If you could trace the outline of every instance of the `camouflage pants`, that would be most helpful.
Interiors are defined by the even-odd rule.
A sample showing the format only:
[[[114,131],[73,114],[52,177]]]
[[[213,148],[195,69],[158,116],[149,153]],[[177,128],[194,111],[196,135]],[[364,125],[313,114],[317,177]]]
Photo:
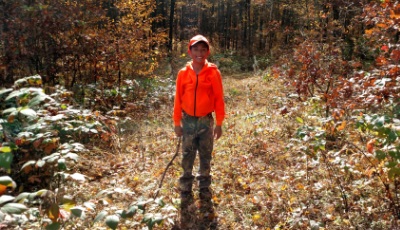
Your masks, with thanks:
[[[213,134],[214,120],[211,114],[203,117],[196,117],[190,116],[183,112],[182,123],[183,127],[183,131],[182,154],[183,152],[182,163],[183,173],[179,180],[180,188],[180,192],[191,192],[194,179],[193,172],[193,167],[197,152],[199,155],[200,165],[197,177],[200,189],[205,188],[203,189],[209,188],[211,181],[210,170],[213,147]]]

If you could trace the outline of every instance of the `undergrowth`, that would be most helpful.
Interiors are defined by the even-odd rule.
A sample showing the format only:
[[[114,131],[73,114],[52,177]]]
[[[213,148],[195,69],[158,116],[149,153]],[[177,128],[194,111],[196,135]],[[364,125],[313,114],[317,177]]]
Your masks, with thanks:
[[[302,103],[287,90],[279,78],[265,78],[265,74],[251,76],[224,76],[224,81],[227,117],[223,126],[224,134],[215,144],[212,163],[214,216],[211,221],[220,229],[389,229],[397,225],[397,218],[394,214],[398,208],[397,197],[397,181],[384,172],[392,171],[391,175],[397,175],[397,167],[393,162],[385,166],[382,162],[386,158],[397,159],[397,138],[393,139],[394,131],[398,136],[398,122],[396,116],[372,115],[355,116],[345,122],[339,122],[320,115],[325,112],[314,98]],[[179,155],[167,172],[158,197],[154,197],[158,190],[159,183],[166,166],[175,153],[177,142],[173,129],[171,114],[173,103],[172,90],[173,80],[166,77],[159,87],[157,97],[162,98],[162,104],[152,106],[141,116],[135,113],[119,121],[119,135],[111,137],[114,141],[105,148],[93,143],[85,144],[89,151],[79,153],[79,160],[74,169],[86,178],[78,183],[67,183],[62,189],[25,194],[24,200],[53,198],[59,205],[50,205],[48,209],[33,205],[11,215],[23,217],[19,224],[25,228],[39,228],[56,229],[103,229],[107,226],[114,229],[179,229],[180,219],[178,180],[181,172]],[[381,149],[389,140],[394,149]],[[199,215],[197,201],[192,210],[194,215]],[[14,223],[9,219],[3,223],[11,227]],[[378,154],[379,158],[374,157],[375,149]],[[195,197],[197,200],[197,187],[195,186]],[[3,203],[11,202],[11,198]]]

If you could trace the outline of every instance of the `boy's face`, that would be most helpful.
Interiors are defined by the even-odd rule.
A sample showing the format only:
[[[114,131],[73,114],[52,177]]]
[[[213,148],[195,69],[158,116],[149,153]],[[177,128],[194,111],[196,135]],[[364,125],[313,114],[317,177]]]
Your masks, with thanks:
[[[209,50],[208,45],[202,42],[200,42],[196,44],[192,46],[191,46],[189,54],[193,61],[194,62],[201,64],[203,64],[207,58],[209,54]]]

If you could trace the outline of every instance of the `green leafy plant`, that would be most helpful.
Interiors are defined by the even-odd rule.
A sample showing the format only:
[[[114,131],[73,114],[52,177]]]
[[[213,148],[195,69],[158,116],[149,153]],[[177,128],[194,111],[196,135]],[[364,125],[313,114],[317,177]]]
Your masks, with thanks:
[[[391,180],[395,179],[400,176],[400,165],[399,167],[400,159],[400,121],[394,117],[387,114],[383,115],[375,114],[372,115],[364,114],[357,124],[358,129],[364,133],[368,133],[371,137],[367,145],[367,148],[370,153],[374,153],[377,160],[384,162],[387,169],[387,175]]]
[[[79,156],[87,151],[82,143],[98,140],[108,145],[111,135],[110,126],[105,124],[108,119],[87,110],[77,110],[73,106],[72,94],[59,86],[52,95],[47,95],[41,87],[42,82],[40,76],[36,75],[15,81],[14,88],[0,90],[0,110],[1,114],[0,127],[2,142],[0,146],[0,171],[4,171],[11,176],[2,177],[0,188],[0,196],[2,211],[7,214],[20,213],[30,210],[25,204],[34,206],[40,204],[42,215],[47,216],[51,221],[46,229],[59,229],[63,214],[74,211],[69,208],[65,209],[64,205],[71,206],[71,199],[66,199],[62,187],[65,182],[69,180],[83,182],[86,176],[72,171],[79,160]],[[18,184],[18,190],[23,192],[16,197],[6,194],[14,191]],[[38,203],[35,199],[42,200]]]
[[[152,229],[157,225],[162,225],[165,221],[169,224],[173,225],[177,210],[173,205],[165,203],[162,197],[157,199],[146,199],[142,197],[129,205],[127,209],[119,209],[115,210],[115,207],[107,207],[96,205],[107,199],[114,195],[131,194],[135,194],[127,189],[112,188],[103,190],[98,193],[95,198],[97,202],[85,202],[84,207],[80,206],[71,207],[71,214],[86,223],[87,227],[94,227],[95,224],[102,223],[112,229],[117,229],[119,225],[128,220],[136,221],[136,225],[144,225],[148,227],[148,229]],[[85,214],[91,209],[91,214]],[[97,213],[95,216],[92,214]]]
[[[299,128],[296,133],[297,137],[303,141],[304,149],[305,153],[309,154],[307,155],[315,156],[319,150],[325,150],[326,138],[326,132],[322,129],[319,127],[304,125]],[[297,118],[298,121],[303,122],[301,118]]]
[[[167,204],[164,202],[162,197],[155,199],[148,199],[146,200],[142,198],[130,205],[127,210],[121,210],[116,213],[123,219],[132,218],[136,215],[139,215],[139,218],[142,218],[141,223],[146,225],[149,229],[153,229],[154,225],[161,225],[164,221],[168,221],[169,223],[173,223],[172,217],[174,217],[177,210],[173,205]],[[114,216],[106,216],[106,225],[110,226],[107,220]]]
[[[28,208],[23,204],[18,203],[17,201],[18,201],[14,196],[8,195],[3,195],[7,189],[15,189],[16,185],[14,181],[8,176],[1,176],[0,179],[0,221],[4,220],[5,215],[20,214],[27,210]]]
[[[375,156],[377,163],[370,161],[371,166],[378,175],[386,191],[386,196],[394,216],[400,217],[400,213],[399,202],[397,198],[400,192],[398,185],[399,185],[400,171],[400,121],[398,118],[400,113],[397,109],[393,113],[377,114],[365,114],[361,116],[357,124],[357,128],[365,135],[368,140],[366,147],[367,151]]]

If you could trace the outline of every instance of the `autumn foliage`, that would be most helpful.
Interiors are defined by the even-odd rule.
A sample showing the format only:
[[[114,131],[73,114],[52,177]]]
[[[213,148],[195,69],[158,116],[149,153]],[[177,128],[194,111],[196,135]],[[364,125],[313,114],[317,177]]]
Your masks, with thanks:
[[[186,42],[193,34],[202,33],[211,41],[211,61],[219,65],[224,77],[227,118],[224,124],[224,136],[217,142],[213,157],[213,200],[216,213],[205,220],[226,229],[397,229],[400,225],[400,94],[400,2],[391,0],[373,1],[350,0],[316,1],[217,0],[175,1],[110,0],[56,1],[0,1],[0,113],[0,227],[24,226],[28,228],[65,229],[127,228],[170,229],[179,227],[179,198],[176,184],[180,171],[179,162],[175,161],[168,172],[163,171],[176,146],[170,115],[173,103],[174,75],[188,59]],[[195,203],[192,208],[194,224],[205,225],[203,217]],[[164,172],[167,177],[164,185],[159,191],[157,181]]]
[[[0,58],[1,64],[1,85],[10,86],[16,79],[35,74],[42,76],[45,85],[61,84],[74,91],[78,99],[87,103],[91,108],[98,107],[98,98],[107,97],[107,91],[130,86],[124,82],[145,77],[151,77],[154,70],[157,66],[158,48],[165,41],[163,33],[158,33],[151,30],[152,21],[156,19],[149,17],[155,5],[151,2],[139,1],[132,2],[128,1],[89,1],[23,1],[5,2],[1,4],[3,23],[1,34],[2,39],[1,43],[2,51]],[[108,105],[105,109],[109,109],[114,105]],[[122,106],[122,102],[116,104]]]
[[[300,101],[306,101],[313,109],[311,113],[322,118],[318,119],[299,120],[302,125],[297,132],[297,136],[302,140],[305,145],[304,152],[310,156],[324,159],[332,174],[340,174],[345,177],[347,173],[342,174],[333,167],[332,163],[336,157],[355,148],[356,152],[362,154],[367,167],[360,171],[370,177],[376,175],[385,194],[380,199],[385,200],[395,219],[399,217],[399,204],[396,198],[399,194],[398,183],[399,170],[398,166],[399,136],[398,125],[399,111],[399,78],[400,74],[398,53],[399,29],[399,6],[397,2],[388,1],[378,2],[373,1],[364,5],[363,13],[355,17],[347,28],[334,27],[335,23],[326,25],[328,31],[336,31],[340,28],[342,36],[338,36],[334,33],[321,37],[307,37],[302,40],[299,46],[294,47],[294,58],[282,57],[283,63],[290,63],[274,68],[275,73],[284,75],[288,86],[292,87]],[[341,191],[343,208],[347,213],[351,208],[348,198],[345,183],[346,179],[335,178]],[[358,37],[348,33],[356,28],[360,28],[360,22],[363,29]],[[323,18],[330,18],[334,12],[328,10]]]

